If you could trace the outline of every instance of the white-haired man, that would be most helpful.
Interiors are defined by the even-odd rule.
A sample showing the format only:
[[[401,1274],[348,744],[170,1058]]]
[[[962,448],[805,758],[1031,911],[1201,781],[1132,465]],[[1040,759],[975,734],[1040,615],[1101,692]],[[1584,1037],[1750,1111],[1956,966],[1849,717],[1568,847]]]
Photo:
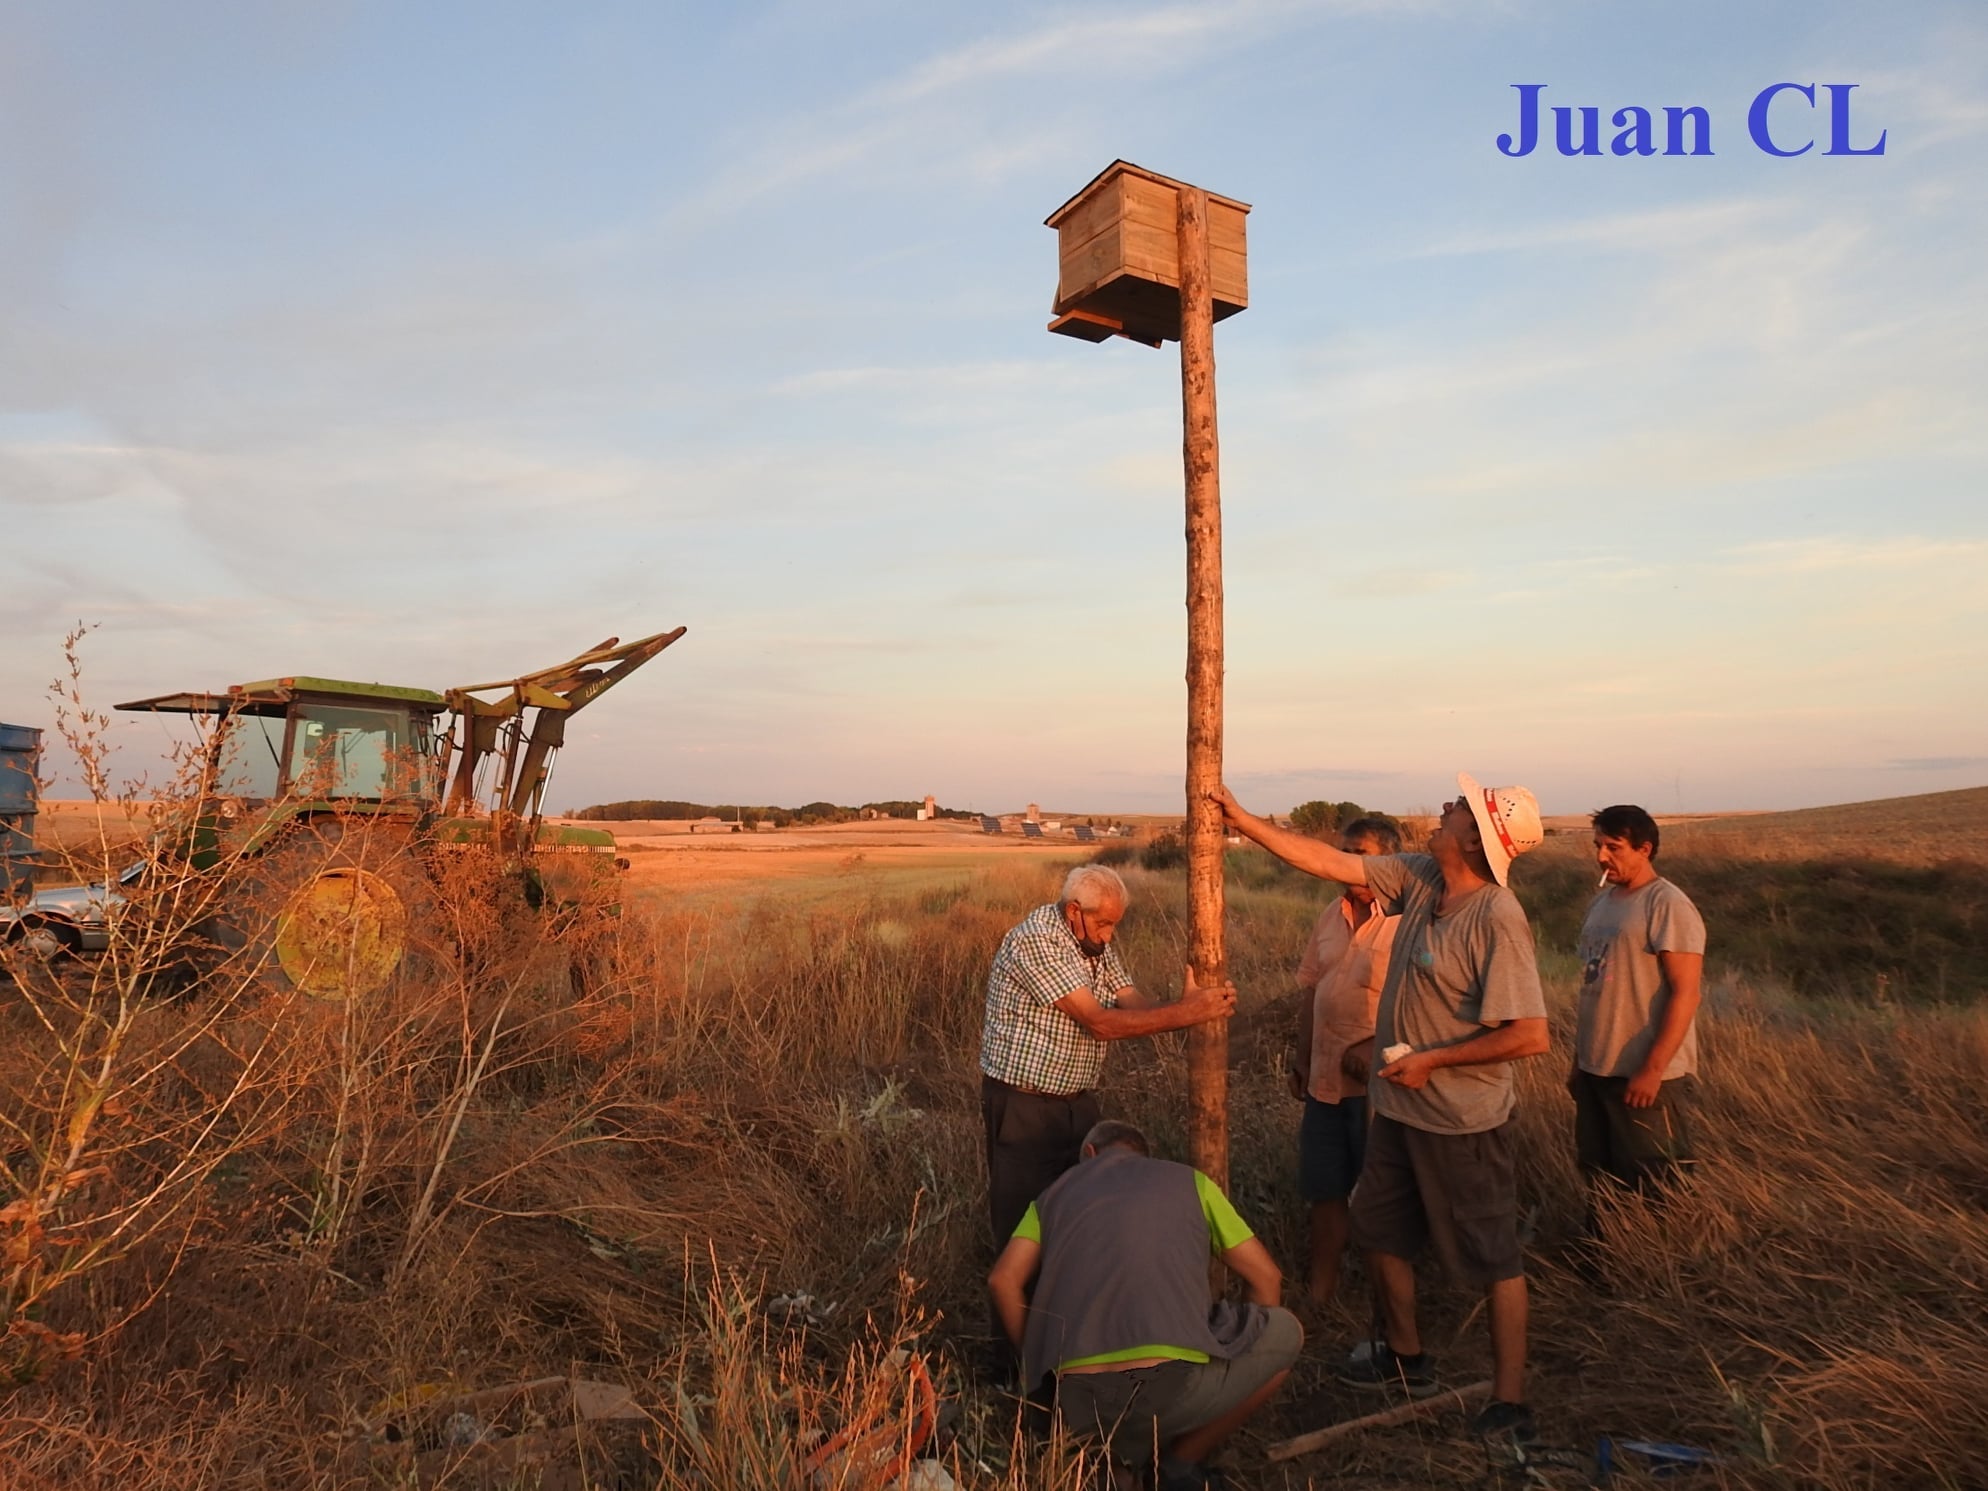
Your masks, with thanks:
[[[1107,1042],[1191,1026],[1232,1015],[1236,997],[1232,983],[1198,989],[1190,980],[1180,1000],[1164,1004],[1135,988],[1113,943],[1130,898],[1122,879],[1108,867],[1092,864],[1070,870],[1057,902],[1037,908],[1006,934],[994,959],[988,983],[981,1060],[990,1221],[996,1249],[1005,1245],[1031,1202],[1079,1159],[1084,1135],[1100,1120],[1096,1091]]]
[[[1341,1379],[1357,1386],[1404,1389],[1417,1397],[1441,1390],[1419,1338],[1412,1259],[1432,1245],[1453,1278],[1486,1291],[1493,1358],[1493,1396],[1474,1424],[1479,1433],[1522,1436],[1532,1429],[1524,1397],[1527,1296],[1517,1224],[1516,1179],[1508,1126],[1515,1104],[1513,1061],[1547,1052],[1550,1039],[1530,928],[1506,877],[1513,858],[1540,843],[1543,833],[1534,794],[1522,787],[1485,788],[1459,772],[1460,796],[1446,804],[1424,854],[1361,856],[1277,827],[1244,811],[1224,787],[1214,794],[1231,825],[1295,867],[1344,885],[1369,887],[1381,911],[1401,917],[1375,1022],[1381,1064],[1369,1075],[1370,1129],[1361,1175],[1351,1197],[1350,1224],[1379,1294],[1385,1337],[1337,1369]]]

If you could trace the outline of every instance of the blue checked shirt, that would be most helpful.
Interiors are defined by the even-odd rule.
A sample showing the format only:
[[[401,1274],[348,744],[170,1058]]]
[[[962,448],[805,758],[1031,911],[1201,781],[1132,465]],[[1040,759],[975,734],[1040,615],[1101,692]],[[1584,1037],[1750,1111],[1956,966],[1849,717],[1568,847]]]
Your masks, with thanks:
[[[1038,907],[1005,936],[994,958],[988,984],[981,1062],[982,1072],[1010,1085],[1057,1095],[1068,1095],[1097,1086],[1107,1046],[1053,1004],[1075,991],[1087,989],[1100,1006],[1114,1007],[1118,992],[1131,986],[1114,941],[1097,960],[1084,957],[1064,920],[1059,904]]]

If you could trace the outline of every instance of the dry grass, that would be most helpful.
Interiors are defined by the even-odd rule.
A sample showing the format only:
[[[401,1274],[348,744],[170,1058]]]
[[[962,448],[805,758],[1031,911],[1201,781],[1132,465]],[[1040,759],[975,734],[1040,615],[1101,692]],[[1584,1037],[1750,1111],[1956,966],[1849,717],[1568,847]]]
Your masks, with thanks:
[[[1807,1001],[1827,997],[1863,1002],[1974,1000],[1988,997],[1988,788],[1885,801],[1675,825],[1663,829],[1660,869],[1690,894],[1707,918],[1712,956]],[[1555,836],[1515,867],[1513,884],[1526,904],[1542,947],[1569,951],[1595,886],[1591,841],[1585,833]]]
[[[81,1196],[111,1203],[169,1160],[142,1130],[151,1113],[190,1114],[263,1050],[266,1106],[233,1118],[170,1226],[44,1296],[37,1324],[86,1339],[82,1353],[0,1399],[0,1483],[9,1488],[333,1487],[351,1424],[426,1383],[481,1387],[571,1370],[628,1383],[650,1414],[657,1487],[787,1487],[809,1434],[888,1412],[880,1353],[913,1335],[929,1348],[962,1418],[949,1463],[971,1488],[1073,1488],[1091,1479],[1073,1448],[1018,1440],[1011,1407],[963,1371],[980,1339],[985,1259],[975,1067],[986,961],[1003,930],[1053,890],[1053,865],[1023,859],[877,893],[846,884],[838,899],[634,906],[612,930],[587,996],[569,996],[564,948],[482,927],[483,951],[346,1017],[304,1001],[148,1001],[138,1013],[136,1044],[184,1052],[131,1094],[97,1142],[112,1170]],[[1558,1055],[1528,1065],[1519,1134],[1526,1194],[1536,1204],[1534,1398],[1550,1441],[1591,1450],[1599,1433],[1706,1444],[1728,1458],[1698,1484],[1769,1486],[1980,1485],[1976,1454],[1988,1441],[1988,1124],[1988,1013],[1811,1003],[1727,960],[1705,1016],[1704,1160],[1691,1191],[1658,1217],[1630,1204],[1607,1222],[1604,1295],[1563,1263],[1580,1210]],[[1315,888],[1238,861],[1229,935],[1245,1005],[1235,1024],[1233,1192],[1281,1259],[1298,1257],[1293,1107],[1281,1088],[1288,968],[1319,902]],[[1372,1434],[1288,1466],[1264,1461],[1266,1442],[1372,1406],[1331,1386],[1323,1363],[1364,1327],[1364,1309],[1320,1317],[1289,1399],[1231,1453],[1242,1484],[1479,1485],[1488,1467],[1450,1419]],[[1106,1102],[1181,1153],[1183,1045],[1172,1036],[1114,1052]],[[1185,937],[1180,879],[1136,872],[1127,954],[1145,982],[1177,987]],[[45,1028],[17,998],[0,1007],[0,1088],[20,1120],[48,1058]],[[1464,1296],[1436,1288],[1424,1315],[1455,1381],[1483,1375],[1482,1329]],[[1549,944],[1543,952],[1564,1051],[1573,969]],[[769,1300],[808,1292],[824,1320],[774,1319]],[[35,1158],[13,1140],[11,1173]]]

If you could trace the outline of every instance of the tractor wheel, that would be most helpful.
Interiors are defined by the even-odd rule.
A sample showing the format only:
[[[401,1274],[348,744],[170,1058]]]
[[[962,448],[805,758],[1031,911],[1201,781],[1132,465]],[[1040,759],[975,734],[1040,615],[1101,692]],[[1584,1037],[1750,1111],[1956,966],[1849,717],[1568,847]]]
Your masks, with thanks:
[[[290,830],[244,868],[227,910],[209,927],[210,939],[226,958],[222,968],[276,988],[334,1002],[373,995],[427,960],[422,954],[432,941],[434,884],[405,823],[323,818]]]

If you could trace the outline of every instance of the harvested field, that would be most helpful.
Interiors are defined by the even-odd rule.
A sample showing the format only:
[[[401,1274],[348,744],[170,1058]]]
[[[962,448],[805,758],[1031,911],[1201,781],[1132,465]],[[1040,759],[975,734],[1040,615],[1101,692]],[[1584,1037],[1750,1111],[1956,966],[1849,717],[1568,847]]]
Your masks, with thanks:
[[[149,804],[98,804],[85,801],[44,800],[40,803],[35,828],[38,847],[54,852],[57,858],[67,854],[94,858],[107,852],[114,856],[136,843],[150,831]]]
[[[692,834],[674,825],[635,823],[610,825],[631,866],[627,876],[630,905],[704,906],[755,901],[765,897],[820,902],[926,890],[964,883],[978,872],[1005,865],[1075,864],[1094,851],[1068,838],[1027,839],[1015,834],[988,836],[976,826],[942,821],[923,823],[850,824],[733,834]]]
[[[1736,860],[1827,860],[1861,864],[1877,862],[1907,866],[1926,866],[1953,860],[1988,863],[1988,786],[1962,790],[1777,813],[1752,813],[1675,819],[1659,814],[1667,854],[1715,856]],[[1540,854],[1585,853],[1588,846],[1584,820],[1555,819],[1549,825],[1566,824],[1567,837],[1550,837]]]
[[[876,1352],[917,1331],[961,1417],[946,1463],[974,1491],[1091,1485],[1067,1449],[1017,1438],[1012,1403],[975,1380],[985,1263],[975,1065],[986,962],[1003,930],[1052,891],[1073,846],[867,842],[815,832],[793,846],[638,851],[627,901],[584,998],[569,993],[560,949],[524,943],[505,956],[436,967],[430,983],[348,1017],[311,1001],[170,1002],[140,1012],[130,1049],[182,1054],[116,1088],[83,1158],[105,1166],[29,1252],[54,1279],[27,1325],[75,1340],[75,1359],[47,1358],[0,1405],[0,1459],[10,1488],[327,1487],[358,1484],[341,1456],[359,1421],[441,1385],[479,1389],[567,1372],[628,1385],[646,1416],[654,1464],[633,1485],[800,1489],[800,1443],[880,1407]],[[1703,1163],[1692,1189],[1661,1216],[1629,1204],[1607,1218],[1601,1288],[1567,1253],[1581,1213],[1561,1083],[1575,970],[1542,933],[1557,1052],[1523,1068],[1521,1183],[1536,1211],[1532,1396],[1546,1441],[1578,1459],[1604,1434],[1705,1445],[1724,1459],[1693,1484],[1772,1487],[1968,1486],[1988,1430],[1981,1321],[1988,1295],[1988,1004],[1926,1005],[1907,977],[1891,1002],[1815,997],[1785,970],[1806,926],[1771,922],[1743,941],[1710,905],[1716,957],[1704,1028]],[[1302,1239],[1292,1160],[1296,1109],[1282,1090],[1290,966],[1322,893],[1241,851],[1231,856],[1230,948],[1244,1000],[1232,1030],[1233,1195],[1288,1270]],[[1225,1455],[1238,1485],[1484,1486],[1486,1457],[1444,1416],[1354,1437],[1325,1453],[1271,1465],[1269,1442],[1376,1406],[1332,1383],[1325,1364],[1366,1328],[1352,1295],[1328,1311],[1302,1310],[1311,1339],[1288,1397]],[[10,1094],[10,1166],[69,1121],[47,1032],[18,997],[0,1006],[0,1089]],[[1141,1121],[1169,1154],[1184,1147],[1183,1042],[1169,1037],[1118,1047],[1106,1069],[1106,1110]],[[1185,938],[1182,877],[1135,870],[1125,952],[1140,981],[1177,988]],[[195,1132],[211,1135],[169,1224],[94,1259],[76,1250],[141,1197]],[[1483,1330],[1465,1294],[1431,1284],[1424,1326],[1449,1381],[1483,1376]],[[1593,887],[1573,858],[1527,891],[1543,925]],[[1919,936],[1917,900],[1901,906],[1888,936]],[[1587,1485],[1578,1471],[1541,1469],[1545,1485]],[[226,1102],[248,1072],[254,1103]]]

